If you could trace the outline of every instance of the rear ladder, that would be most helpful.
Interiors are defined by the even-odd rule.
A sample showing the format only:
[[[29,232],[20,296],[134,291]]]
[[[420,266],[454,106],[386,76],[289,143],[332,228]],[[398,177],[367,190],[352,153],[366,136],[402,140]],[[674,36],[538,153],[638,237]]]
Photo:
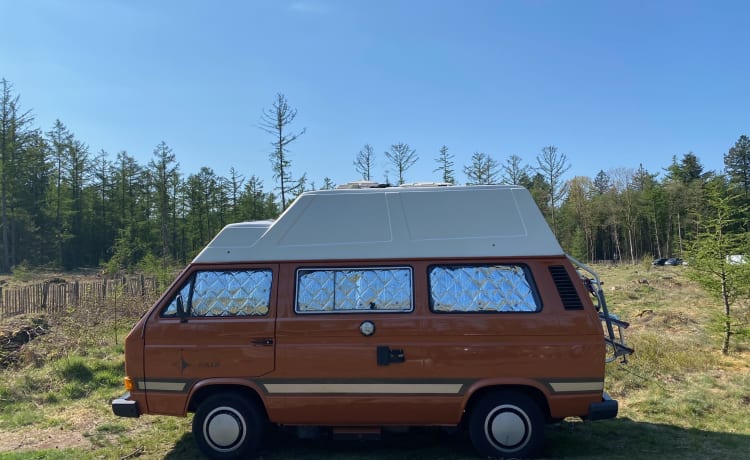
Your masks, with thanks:
[[[596,308],[603,325],[605,332],[604,340],[607,346],[607,352],[605,356],[605,362],[609,363],[615,360],[619,357],[622,357],[621,363],[627,363],[627,356],[635,351],[626,345],[623,331],[629,327],[629,323],[621,320],[615,315],[609,313],[606,301],[602,287],[602,283],[598,275],[593,269],[569,255],[567,255],[568,258],[578,270],[588,290],[597,300]],[[590,278],[580,272],[581,271],[588,273],[592,277]]]

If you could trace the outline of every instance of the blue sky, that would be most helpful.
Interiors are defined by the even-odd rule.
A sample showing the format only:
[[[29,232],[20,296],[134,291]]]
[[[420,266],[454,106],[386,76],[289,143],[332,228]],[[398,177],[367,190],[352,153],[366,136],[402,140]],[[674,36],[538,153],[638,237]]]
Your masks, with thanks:
[[[454,155],[459,183],[467,180],[461,171],[474,152],[485,152],[500,162],[515,153],[533,167],[543,146],[554,145],[568,157],[572,167],[565,178],[642,165],[651,172],[663,172],[674,157],[693,151],[707,170],[723,170],[723,156],[741,134],[750,134],[750,37],[747,33],[750,1],[361,1],[307,0],[294,1],[0,0],[0,77],[11,81],[24,109],[32,109],[37,125],[47,132],[58,117],[94,153],[104,150],[113,158],[123,149],[144,165],[152,158],[154,147],[163,140],[173,149],[183,174],[196,173],[203,165],[226,177],[232,165],[245,176],[258,175],[269,191],[274,186],[269,160],[270,136],[258,128],[262,111],[270,106],[279,91],[299,113],[291,129],[308,131],[291,146],[292,171],[296,177],[304,173],[319,187],[327,175],[337,184],[358,179],[352,163],[365,142],[378,153],[374,176],[383,181],[388,166],[382,153],[395,143],[404,142],[415,148],[421,160],[406,173],[406,181],[438,181],[435,159],[442,144]]]

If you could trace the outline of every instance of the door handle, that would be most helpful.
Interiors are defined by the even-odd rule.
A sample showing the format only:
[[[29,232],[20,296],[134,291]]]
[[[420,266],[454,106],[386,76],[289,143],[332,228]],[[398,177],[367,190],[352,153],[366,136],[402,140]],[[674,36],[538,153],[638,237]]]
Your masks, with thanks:
[[[256,338],[251,341],[252,345],[263,346],[269,346],[273,345],[274,341],[272,338]]]
[[[405,362],[405,355],[403,349],[392,349],[387,346],[377,346],[377,364],[380,366],[386,366],[392,363],[401,363]]]

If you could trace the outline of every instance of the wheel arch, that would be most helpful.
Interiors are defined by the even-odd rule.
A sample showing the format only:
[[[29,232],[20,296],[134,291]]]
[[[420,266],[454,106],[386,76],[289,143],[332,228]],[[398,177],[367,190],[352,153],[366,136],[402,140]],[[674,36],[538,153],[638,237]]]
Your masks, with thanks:
[[[527,395],[538,405],[547,421],[551,421],[550,408],[547,396],[543,390],[532,384],[524,383],[510,383],[506,384],[500,383],[494,383],[475,388],[471,391],[464,408],[462,419],[462,423],[465,423],[469,418],[476,405],[485,395],[496,392],[509,391],[513,391]]]
[[[201,404],[210,397],[216,394],[236,393],[256,405],[267,419],[268,415],[265,405],[257,389],[251,386],[234,382],[201,382],[201,384],[195,386],[189,397],[186,412],[196,412]]]

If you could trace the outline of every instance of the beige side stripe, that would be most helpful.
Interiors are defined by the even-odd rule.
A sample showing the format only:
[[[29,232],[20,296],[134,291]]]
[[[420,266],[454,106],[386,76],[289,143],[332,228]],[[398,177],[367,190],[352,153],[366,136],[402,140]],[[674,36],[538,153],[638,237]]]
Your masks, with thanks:
[[[138,388],[142,390],[163,391],[171,391],[180,392],[184,391],[187,382],[179,382],[157,381],[138,381],[137,384]]]
[[[548,382],[554,392],[558,393],[575,392],[604,391],[604,381],[581,381],[579,382]]]
[[[269,383],[263,385],[269,394],[459,394],[464,384],[458,383],[400,383],[396,384],[378,383],[366,383],[360,384],[352,383]]]

